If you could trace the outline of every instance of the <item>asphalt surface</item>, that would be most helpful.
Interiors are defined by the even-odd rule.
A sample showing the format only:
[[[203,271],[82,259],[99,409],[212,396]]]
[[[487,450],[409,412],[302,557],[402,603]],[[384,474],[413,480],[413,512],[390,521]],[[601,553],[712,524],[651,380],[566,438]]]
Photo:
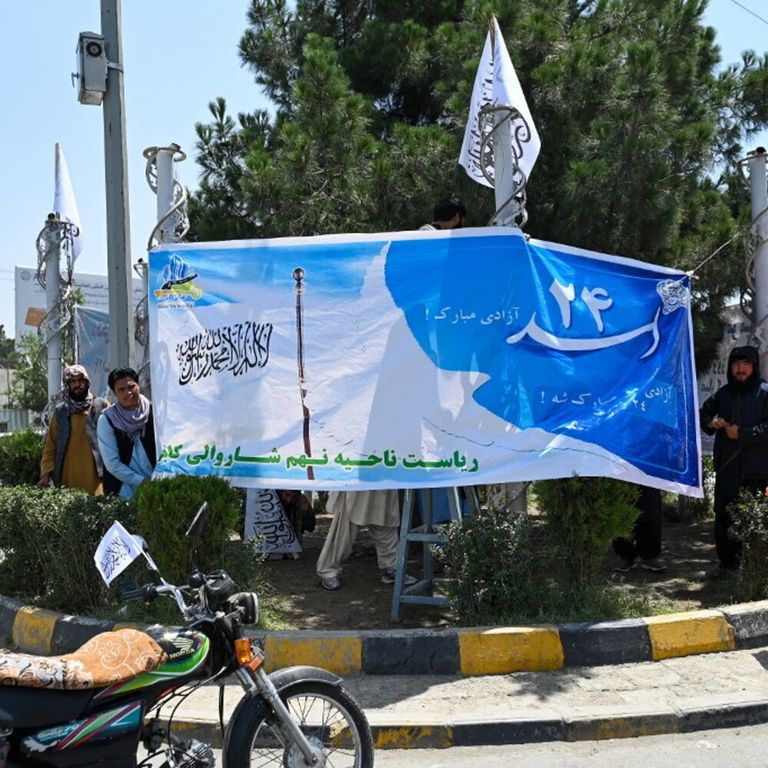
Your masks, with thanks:
[[[314,665],[342,676],[369,716],[377,749],[437,748],[608,739],[744,726],[768,722],[768,600],[755,603],[621,621],[524,627],[494,627],[332,632],[254,632],[266,653],[267,669],[273,670],[296,665]],[[29,654],[54,655],[74,650],[94,634],[119,628],[112,623],[83,617],[64,616],[0,596],[0,634],[10,638],[14,647]],[[213,685],[195,692],[176,712],[176,726],[214,745],[221,743],[221,731],[216,725],[219,689]],[[225,720],[241,694],[237,687],[225,687]]]
[[[364,709],[374,733],[374,743],[378,749],[435,748],[624,738],[645,735],[685,733],[768,722],[768,646],[747,650],[707,654],[650,662],[570,668],[547,672],[528,672],[470,677],[454,675],[356,675],[344,682]],[[176,710],[178,724],[209,742],[219,743],[218,714],[218,687],[211,685],[196,691]],[[242,694],[236,685],[225,686],[225,721]]]

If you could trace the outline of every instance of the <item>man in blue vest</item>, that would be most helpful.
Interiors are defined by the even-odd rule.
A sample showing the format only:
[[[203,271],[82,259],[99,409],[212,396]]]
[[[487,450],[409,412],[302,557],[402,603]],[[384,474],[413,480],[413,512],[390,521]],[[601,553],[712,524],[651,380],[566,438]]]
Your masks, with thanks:
[[[92,494],[102,494],[103,465],[99,451],[97,435],[97,421],[100,414],[109,404],[106,400],[93,396],[90,390],[90,382],[86,369],[80,365],[72,365],[64,367],[62,398],[53,411],[44,445],[41,463],[41,475],[37,485],[42,488],[52,484],[72,488],[80,488]]]
[[[104,492],[118,495],[122,498],[131,498],[139,486],[150,480],[156,461],[156,449],[151,402],[141,393],[137,372],[130,367],[112,369],[108,377],[108,385],[115,395],[117,403],[104,411],[99,419],[97,427],[99,445],[104,465]]]

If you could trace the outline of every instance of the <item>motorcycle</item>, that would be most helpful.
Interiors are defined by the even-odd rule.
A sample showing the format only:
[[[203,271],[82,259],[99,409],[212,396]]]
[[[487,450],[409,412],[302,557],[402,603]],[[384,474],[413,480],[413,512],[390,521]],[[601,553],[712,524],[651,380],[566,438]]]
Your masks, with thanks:
[[[244,691],[225,729],[222,753],[224,765],[233,767],[278,765],[287,768],[370,768],[373,764],[372,736],[364,713],[336,675],[322,669],[299,665],[266,674],[263,651],[244,635],[244,626],[258,622],[258,599],[255,593],[238,592],[234,581],[222,570],[204,574],[194,567],[186,585],[178,586],[166,582],[152,561],[144,541],[134,536],[154,575],[154,582],[122,593],[122,599],[152,601],[164,595],[174,599],[184,619],[184,627],[173,631],[154,626],[143,632],[126,628],[97,635],[72,654],[50,658],[14,653],[0,653],[0,766],[106,766],[110,768],[157,765],[169,768],[205,768],[216,765],[212,747],[193,738],[186,740],[174,732],[173,711],[167,723],[160,717],[162,707],[179,703],[199,687],[233,675]],[[186,534],[196,540],[205,525],[208,504],[202,504]]]

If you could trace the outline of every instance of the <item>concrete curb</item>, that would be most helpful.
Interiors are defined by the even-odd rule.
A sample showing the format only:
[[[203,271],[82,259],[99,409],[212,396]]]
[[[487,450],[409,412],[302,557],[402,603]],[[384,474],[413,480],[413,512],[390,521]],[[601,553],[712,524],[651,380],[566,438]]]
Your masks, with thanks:
[[[724,728],[733,728],[768,723],[768,701],[754,701],[683,710],[663,709],[654,712],[630,713],[612,716],[590,716],[570,717],[549,713],[534,717],[446,723],[378,722],[372,717],[370,723],[375,749],[437,749],[467,746],[493,746],[561,741],[572,742],[627,738],[652,735],[666,735]],[[219,748],[222,743],[222,734],[218,724],[210,721],[174,719],[174,732],[187,738],[196,738]]]
[[[270,670],[301,663],[318,666],[343,676],[359,674],[374,675],[456,674],[465,676],[503,674],[522,671],[551,671],[566,667],[607,665],[657,660],[706,653],[754,648],[768,643],[768,600],[714,610],[696,611],[620,621],[568,624],[557,626],[344,631],[252,632],[252,636],[263,644]],[[0,596],[0,633],[22,652],[49,655],[71,652],[93,635],[112,629],[115,623],[86,617],[64,615],[24,605],[20,601]]]
[[[721,651],[749,649],[768,644],[768,600],[725,608],[620,621],[564,624],[559,626],[352,631],[252,632],[263,645],[272,669],[300,663],[319,666],[342,675],[486,675],[641,662]],[[613,715],[575,716],[556,711],[541,711],[531,716],[460,722],[399,722],[370,717],[376,749],[436,748],[626,738],[645,735],[683,733],[717,728],[746,726],[768,722],[768,699],[685,709],[665,708]],[[0,634],[22,651],[45,655],[67,653],[94,635],[120,625],[87,617],[63,615],[25,605],[20,601],[0,596]],[[222,735],[216,722],[182,718],[173,721],[175,730],[220,746]]]

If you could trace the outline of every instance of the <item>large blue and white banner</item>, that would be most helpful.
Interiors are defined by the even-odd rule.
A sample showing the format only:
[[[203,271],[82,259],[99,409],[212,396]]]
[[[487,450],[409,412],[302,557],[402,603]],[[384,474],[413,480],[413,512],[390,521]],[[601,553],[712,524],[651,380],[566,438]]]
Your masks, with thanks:
[[[688,279],[684,273],[627,259],[525,238],[517,229],[484,228],[158,246],[150,255],[150,331],[154,412],[161,451],[157,474],[221,475],[240,486],[317,489],[374,489],[494,483],[583,475],[609,476],[696,496],[701,494],[700,451]]]

